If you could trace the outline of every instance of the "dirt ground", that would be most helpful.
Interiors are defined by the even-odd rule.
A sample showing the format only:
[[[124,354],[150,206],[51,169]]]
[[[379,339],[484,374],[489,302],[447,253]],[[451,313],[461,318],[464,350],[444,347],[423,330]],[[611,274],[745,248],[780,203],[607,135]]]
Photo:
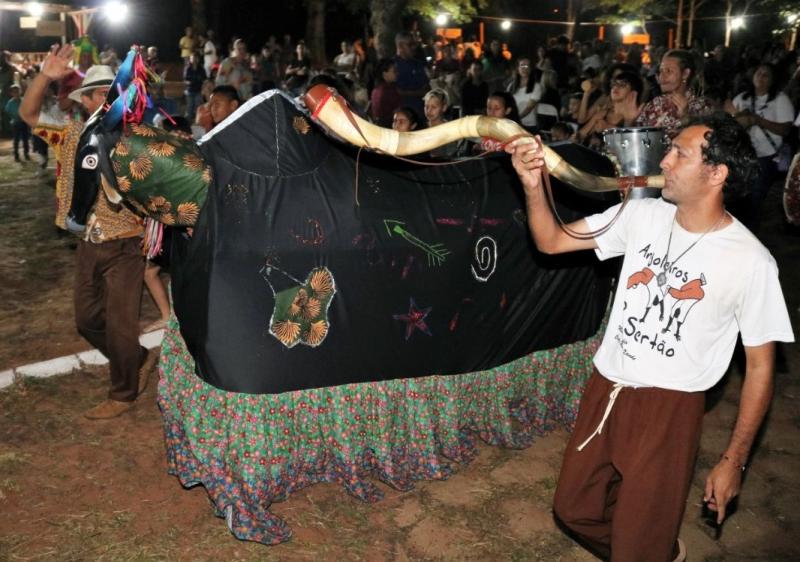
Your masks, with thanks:
[[[0,392],[0,560],[107,560],[111,561],[200,560],[594,560],[554,526],[550,507],[567,431],[554,431],[524,451],[481,446],[477,460],[446,481],[425,482],[405,494],[379,484],[387,498],[373,506],[351,498],[335,485],[317,485],[294,494],[271,509],[287,520],[295,533],[291,542],[271,547],[235,540],[221,519],[214,517],[203,488],[185,489],[167,473],[160,419],[152,383],[134,411],[110,422],[89,422],[80,414],[103,398],[107,389],[107,368],[96,368],[48,379],[25,379]],[[800,405],[800,358],[796,345],[784,347],[787,367],[778,374],[775,401],[753,457],[736,510],[719,531],[707,523],[702,512],[702,481],[725,445],[734,421],[742,375],[735,364],[722,384],[710,392],[701,452],[681,534],[693,561],[800,560],[800,518],[795,507],[800,504]],[[75,239],[59,235],[53,225],[52,167],[44,177],[35,175],[35,165],[16,165],[11,159],[8,141],[0,141],[0,325],[0,370],[88,348],[74,331],[71,298]],[[778,189],[773,190],[763,237],[777,259],[796,332],[798,328],[800,237],[784,234],[780,224]],[[142,326],[158,316],[148,296],[143,297]]]

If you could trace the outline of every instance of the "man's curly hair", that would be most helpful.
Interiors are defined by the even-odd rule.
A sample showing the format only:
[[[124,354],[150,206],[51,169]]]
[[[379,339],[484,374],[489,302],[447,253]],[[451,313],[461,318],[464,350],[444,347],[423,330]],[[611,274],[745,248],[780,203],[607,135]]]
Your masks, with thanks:
[[[726,202],[737,200],[748,194],[751,186],[758,180],[759,168],[757,157],[748,133],[734,118],[725,112],[720,111],[709,115],[692,119],[687,126],[703,126],[711,129],[704,134],[706,142],[702,148],[703,163],[711,165],[726,165],[728,169],[728,174],[723,190],[723,194]]]

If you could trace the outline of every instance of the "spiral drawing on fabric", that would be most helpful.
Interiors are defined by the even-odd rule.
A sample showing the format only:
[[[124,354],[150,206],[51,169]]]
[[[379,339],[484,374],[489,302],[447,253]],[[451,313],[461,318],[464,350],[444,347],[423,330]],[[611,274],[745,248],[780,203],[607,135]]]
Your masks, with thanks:
[[[483,236],[477,240],[475,247],[474,263],[470,266],[474,278],[478,281],[485,282],[490,278],[496,269],[497,261],[497,243],[489,236]]]

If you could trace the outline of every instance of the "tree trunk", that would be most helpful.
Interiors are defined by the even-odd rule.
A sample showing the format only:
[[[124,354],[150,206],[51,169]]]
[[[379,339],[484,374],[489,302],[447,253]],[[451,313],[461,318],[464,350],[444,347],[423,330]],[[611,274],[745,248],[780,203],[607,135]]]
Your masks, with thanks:
[[[730,47],[731,28],[732,20],[731,16],[732,6],[732,0],[727,0],[727,6],[725,14],[725,34],[724,47]]]
[[[705,4],[707,0],[690,0],[690,3],[688,19],[688,26],[687,39],[686,44],[687,48],[691,48],[693,43],[693,31],[694,23],[696,16],[698,10]]]
[[[191,10],[191,25],[196,34],[205,34],[207,30],[207,24],[205,0],[190,0]]]
[[[567,4],[566,17],[568,23],[567,30],[567,36],[571,43],[574,38],[578,16],[581,10],[581,0],[568,0]]]
[[[675,46],[680,49],[682,45],[681,38],[682,40],[682,35],[684,4],[684,0],[678,0],[677,14],[676,19],[676,29]],[[690,44],[687,44],[687,48],[691,46]]]
[[[375,38],[375,47],[380,58],[393,57],[396,51],[394,40],[395,34],[401,30],[401,16],[406,4],[406,0],[370,0],[370,22]]]
[[[696,12],[698,7],[696,4],[696,0],[690,0],[690,4],[688,18],[687,43],[687,47],[691,48],[693,41],[693,29]]]
[[[325,49],[325,22],[326,0],[306,0],[307,18],[305,40],[308,47],[313,65],[318,68],[325,66],[327,63],[327,59]]]

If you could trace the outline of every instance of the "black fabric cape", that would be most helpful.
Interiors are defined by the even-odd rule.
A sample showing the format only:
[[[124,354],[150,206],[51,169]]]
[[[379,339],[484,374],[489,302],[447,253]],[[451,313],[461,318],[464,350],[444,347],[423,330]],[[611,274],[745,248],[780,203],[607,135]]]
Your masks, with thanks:
[[[428,168],[365,152],[356,164],[357,150],[326,135],[286,97],[276,93],[251,100],[203,141],[201,150],[214,171],[213,185],[192,236],[174,236],[172,257],[173,297],[182,332],[202,379],[223,390],[255,394],[274,393],[360,382],[477,371],[500,365],[523,355],[586,338],[597,331],[610,295],[610,280],[590,251],[550,258],[535,252],[527,227],[522,189],[506,155],[455,165]],[[313,297],[306,276],[325,267],[336,283],[328,309],[315,316],[326,320],[327,333],[316,347],[301,341],[289,348],[275,334],[276,294],[304,286]],[[568,221],[608,205],[576,194],[555,182],[561,216]],[[299,336],[314,341],[306,323]]]

